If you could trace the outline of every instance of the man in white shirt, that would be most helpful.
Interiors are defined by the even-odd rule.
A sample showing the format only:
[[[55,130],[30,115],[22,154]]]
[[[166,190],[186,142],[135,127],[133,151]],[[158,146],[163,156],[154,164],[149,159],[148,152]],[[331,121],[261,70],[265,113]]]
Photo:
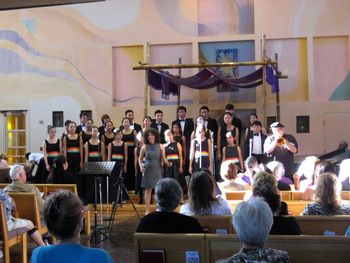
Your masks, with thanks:
[[[254,156],[258,161],[258,163],[265,163],[266,159],[264,153],[264,144],[266,139],[266,135],[265,135],[261,132],[262,128],[262,125],[260,121],[254,121],[252,127],[253,131],[252,133],[248,133],[248,135],[245,141],[244,154],[245,159],[249,157],[250,156]]]

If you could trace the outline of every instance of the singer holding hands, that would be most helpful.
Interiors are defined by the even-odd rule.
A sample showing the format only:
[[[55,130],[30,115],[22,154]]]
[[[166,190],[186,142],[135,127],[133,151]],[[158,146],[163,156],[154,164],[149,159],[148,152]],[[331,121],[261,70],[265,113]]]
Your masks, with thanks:
[[[165,152],[165,148],[160,142],[160,136],[158,131],[154,128],[150,128],[145,131],[143,135],[144,139],[144,144],[141,149],[138,162],[142,173],[142,186],[145,190],[145,195],[146,215],[150,213],[150,206],[152,191],[155,187],[158,182],[162,177],[162,166],[163,162],[166,166],[171,166],[171,165],[166,158]]]
[[[294,156],[298,151],[298,144],[296,140],[293,136],[289,134],[285,134],[284,125],[279,122],[273,122],[270,127],[272,132],[272,135],[268,137],[265,141],[264,148],[265,153],[269,156],[273,158],[273,160],[281,162],[285,168],[285,176],[292,180],[293,180],[293,172]]]

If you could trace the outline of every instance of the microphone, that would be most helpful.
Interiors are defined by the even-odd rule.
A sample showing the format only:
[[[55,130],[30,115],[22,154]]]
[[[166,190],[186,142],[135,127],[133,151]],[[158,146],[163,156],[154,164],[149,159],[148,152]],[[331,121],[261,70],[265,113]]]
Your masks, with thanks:
[[[251,137],[249,140],[249,157],[250,157],[252,153],[253,144],[253,140]]]

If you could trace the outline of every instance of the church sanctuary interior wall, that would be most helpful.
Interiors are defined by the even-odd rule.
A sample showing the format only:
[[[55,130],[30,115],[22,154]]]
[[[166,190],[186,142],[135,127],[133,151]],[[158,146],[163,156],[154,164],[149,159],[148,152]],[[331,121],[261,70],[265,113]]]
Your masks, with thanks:
[[[349,124],[350,110],[349,38],[350,22],[350,1],[346,0],[173,0],[107,0],[103,2],[63,6],[4,11],[0,11],[0,111],[27,110],[27,151],[38,151],[41,143],[46,136],[46,126],[52,123],[52,111],[63,111],[64,119],[78,120],[79,110],[91,110],[96,125],[100,126],[100,115],[108,112],[117,126],[127,108],[135,110],[137,123],[142,121],[144,105],[144,71],[134,71],[130,68],[147,58],[147,42],[150,42],[149,57],[150,63],[178,63],[179,56],[184,63],[261,60],[261,37],[266,34],[266,53],[272,58],[278,53],[280,71],[288,75],[288,79],[280,80],[281,100],[281,122],[286,125],[287,131],[295,136],[300,146],[299,155],[318,154],[335,149],[340,138],[350,140]],[[262,118],[276,116],[275,96],[267,85],[265,101],[262,88],[225,92],[225,87],[199,91],[181,87],[181,103],[188,108],[188,115],[195,117],[201,105],[206,104],[214,115],[219,115],[226,103],[234,103],[238,114],[241,118],[254,110]],[[149,88],[148,115],[152,116],[156,108],[164,110],[165,122],[170,123],[175,117],[177,97],[171,96],[165,101],[159,92]],[[242,67],[237,69],[222,69],[223,74],[234,77],[243,76],[253,71],[254,67]],[[4,117],[0,117],[0,152],[4,151],[4,140],[5,126]],[[183,69],[180,75],[187,76],[195,74],[199,69]],[[179,70],[167,70],[175,75]],[[309,116],[309,131],[307,134],[307,120]],[[297,128],[305,133],[297,133]]]

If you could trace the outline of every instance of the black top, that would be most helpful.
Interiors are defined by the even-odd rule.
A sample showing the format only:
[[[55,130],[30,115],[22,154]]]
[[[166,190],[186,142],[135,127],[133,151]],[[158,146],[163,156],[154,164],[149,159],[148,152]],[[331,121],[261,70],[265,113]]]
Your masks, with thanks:
[[[51,172],[47,180],[47,183],[52,184],[75,184],[76,182],[74,177],[71,173],[67,171],[63,171],[62,173],[57,174],[53,171],[54,172]]]
[[[100,142],[96,145],[91,144],[89,140],[88,142],[88,162],[97,162],[101,161],[101,153],[100,155],[101,149],[101,144]]]
[[[281,162],[284,166],[285,170],[285,176],[291,179],[292,181],[292,177],[294,173],[293,165],[294,163],[294,154],[284,147],[276,146],[272,152],[269,155],[277,161]],[[298,149],[298,144],[296,140],[292,135],[286,134],[283,137],[291,143]],[[271,144],[274,140],[274,136],[270,136],[266,139],[265,143]]]
[[[60,141],[58,138],[56,143],[49,143],[49,141],[47,140],[45,140],[47,156],[48,162],[51,167],[52,167],[54,158],[56,158],[60,153]]]
[[[107,137],[106,134],[103,135],[104,139],[104,145],[107,147],[110,143],[114,141],[115,138],[114,133],[112,138]]]
[[[112,141],[111,146],[111,161],[124,162],[125,156],[125,146],[124,141],[121,145],[115,146]]]
[[[91,139],[92,135],[93,134],[88,134],[83,131],[82,130],[81,134],[83,142],[83,144],[84,144]]]
[[[197,166],[196,168],[209,168],[209,163],[210,165],[209,158],[211,158],[209,155],[209,148],[208,139],[203,140],[205,141],[198,142],[196,139],[195,142],[194,146],[195,150],[195,159],[194,161]],[[198,166],[201,164],[201,167]],[[195,171],[198,169],[194,169]]]
[[[160,125],[160,136],[161,142],[162,144],[166,143],[165,138],[164,132],[169,129],[169,128],[168,124],[167,124],[163,122],[159,124],[155,121],[154,120],[151,124],[151,127],[155,129],[159,132],[158,125]]]
[[[67,135],[66,139],[67,155],[70,156],[79,156],[80,158],[80,136],[77,137],[77,139],[70,139]]]
[[[242,124],[241,120],[234,115],[232,120],[232,124],[236,127],[237,127],[240,135],[239,138],[239,145],[241,141],[242,129]],[[223,119],[224,115],[223,115],[219,118],[218,123],[221,126],[225,126],[224,120]]]
[[[199,223],[195,218],[174,212],[152,212],[141,219],[140,223],[137,228],[135,232],[154,233],[203,233],[203,229]]]
[[[272,227],[270,233],[272,235],[300,235],[301,231],[299,226],[295,218],[294,217],[286,216],[274,216],[274,219]]]
[[[182,131],[183,136],[185,136],[187,144],[189,144],[186,146],[190,146],[191,136],[191,135],[194,130],[194,124],[193,119],[189,118],[187,118],[183,121],[185,121],[184,128]],[[173,127],[174,123],[178,123],[180,126],[181,128],[181,124],[182,120],[178,119],[172,122],[172,125]]]

